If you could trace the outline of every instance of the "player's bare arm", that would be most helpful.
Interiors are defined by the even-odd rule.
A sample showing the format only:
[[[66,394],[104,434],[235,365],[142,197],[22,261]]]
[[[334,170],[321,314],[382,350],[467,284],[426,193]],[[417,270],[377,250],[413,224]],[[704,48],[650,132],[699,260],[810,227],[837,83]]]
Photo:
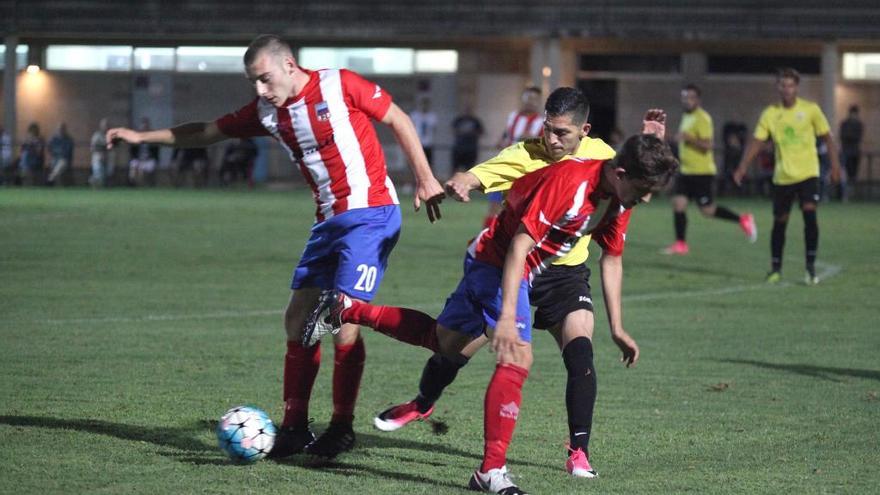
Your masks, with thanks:
[[[447,195],[460,202],[469,202],[469,192],[483,187],[476,175],[468,171],[455,173],[445,184],[445,190]]]
[[[610,255],[604,252],[599,261],[605,306],[612,338],[622,353],[621,361],[628,367],[635,365],[639,358],[639,349],[635,341],[625,330],[622,323],[622,289],[623,269],[622,256]]]
[[[834,183],[838,183],[840,180],[841,172],[841,168],[839,160],[839,156],[835,140],[830,132],[818,137],[824,142],[827,147],[831,168],[829,178]]]
[[[229,138],[221,132],[214,122],[190,122],[172,128],[143,131],[137,131],[127,128],[111,128],[106,133],[107,148],[111,148],[116,141],[123,141],[131,144],[152,143],[183,148],[196,147],[203,147]]]
[[[647,110],[643,118],[642,134],[652,134],[660,139],[664,139],[665,135],[667,116],[665,110],[656,108]]]
[[[509,246],[504,263],[501,282],[502,298],[501,312],[494,332],[492,336],[492,349],[496,354],[497,364],[526,364],[519,362],[522,358],[518,348],[527,345],[520,340],[516,324],[517,301],[527,255],[535,247],[535,242],[521,224]]]
[[[755,159],[764,143],[764,141],[752,138],[749,143],[738,166],[734,172],[733,177],[734,182],[739,186],[744,178],[749,167]]]
[[[408,163],[416,181],[416,192],[413,202],[416,212],[421,208],[421,201],[425,201],[429,221],[432,223],[441,218],[440,204],[445,196],[442,187],[432,173],[426,157],[419,141],[417,133],[411,119],[396,104],[392,103],[382,122],[390,127],[408,159]]]

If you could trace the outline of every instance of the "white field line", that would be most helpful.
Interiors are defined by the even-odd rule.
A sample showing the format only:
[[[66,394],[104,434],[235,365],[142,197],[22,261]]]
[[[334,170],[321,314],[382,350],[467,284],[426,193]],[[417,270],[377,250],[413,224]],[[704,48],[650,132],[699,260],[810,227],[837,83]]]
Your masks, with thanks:
[[[39,320],[39,322],[54,325],[89,323],[117,323],[163,321],[238,318],[244,318],[256,316],[275,315],[281,316],[282,309],[269,310],[220,311],[211,313],[146,315],[126,317],[103,317],[85,318],[51,319]],[[680,291],[674,290],[661,292],[649,293],[623,297],[624,302],[641,301],[647,301],[721,295],[757,290],[775,289],[796,286],[788,281],[778,284],[759,283],[714,289],[707,289],[688,291]],[[839,274],[843,270],[840,265],[817,262],[817,274],[821,280],[826,280]]]
[[[705,289],[689,291],[673,291],[642,294],[630,296],[624,296],[622,300],[626,302],[637,301],[649,301],[667,299],[675,299],[689,297],[724,295],[754,290],[776,289],[786,287],[791,287],[798,284],[788,282],[784,282],[777,284],[762,283],[734,286],[715,289]],[[839,274],[842,270],[843,266],[819,262],[817,261],[816,265],[817,271],[817,275],[821,281],[831,278]]]

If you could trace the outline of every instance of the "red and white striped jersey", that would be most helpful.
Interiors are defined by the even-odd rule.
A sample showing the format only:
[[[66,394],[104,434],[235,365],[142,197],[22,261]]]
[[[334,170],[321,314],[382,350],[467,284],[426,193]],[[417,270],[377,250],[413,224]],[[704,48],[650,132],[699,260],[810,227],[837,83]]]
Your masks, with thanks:
[[[518,111],[520,112],[511,112],[508,117],[505,132],[505,139],[503,143],[503,148],[525,139],[542,136],[543,127],[543,119],[541,113]]]
[[[626,231],[632,210],[623,208],[615,197],[604,194],[598,187],[604,161],[572,158],[529,173],[515,181],[506,199],[505,207],[490,227],[482,232],[469,246],[468,251],[477,260],[502,268],[511,241],[521,224],[536,243],[526,259],[523,275],[529,282],[555,259],[568,253],[582,236],[591,235],[607,254],[619,256],[623,254]]]
[[[333,216],[352,209],[399,204],[394,186],[387,174],[384,153],[370,119],[382,120],[392,104],[391,96],[379,86],[348,70],[327,69],[312,71],[301,69],[311,78],[299,94],[288,99],[280,109],[259,97],[237,111],[217,119],[216,124],[223,134],[230,137],[247,137],[271,135],[285,148],[311,188],[317,205],[316,221],[321,222]]]

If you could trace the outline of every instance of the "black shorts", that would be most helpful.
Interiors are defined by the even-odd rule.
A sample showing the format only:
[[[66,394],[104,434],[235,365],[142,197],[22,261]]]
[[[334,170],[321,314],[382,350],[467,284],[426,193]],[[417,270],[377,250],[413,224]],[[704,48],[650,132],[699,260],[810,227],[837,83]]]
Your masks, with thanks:
[[[544,329],[549,329],[562,322],[567,315],[576,310],[585,309],[592,312],[593,308],[589,284],[590,270],[582,264],[575,266],[552,265],[533,279],[531,288],[529,292],[530,304],[536,307],[533,323],[533,328]]]
[[[676,178],[673,194],[678,195],[682,195],[692,200],[696,201],[699,206],[706,206],[710,205],[714,202],[713,191],[713,184],[715,177],[714,175],[692,175],[678,174]]]
[[[795,197],[798,197],[801,208],[806,204],[810,203],[814,204],[818,203],[820,199],[819,188],[819,179],[815,177],[794,184],[786,185],[773,185],[773,212],[774,216],[784,215],[789,213]]]

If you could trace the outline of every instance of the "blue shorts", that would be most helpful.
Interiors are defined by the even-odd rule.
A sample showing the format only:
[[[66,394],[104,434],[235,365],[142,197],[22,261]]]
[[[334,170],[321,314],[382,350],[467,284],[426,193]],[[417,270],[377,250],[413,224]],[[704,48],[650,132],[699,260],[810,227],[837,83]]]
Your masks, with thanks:
[[[502,203],[504,200],[504,196],[503,192],[499,192],[498,191],[494,192],[491,192],[486,194],[488,201],[494,203]]]
[[[472,259],[465,260],[465,274],[455,291],[450,295],[443,310],[438,318],[438,323],[446,328],[475,337],[484,333],[487,326],[495,329],[502,305],[501,290],[501,280],[502,272],[500,268]],[[531,313],[528,292],[529,287],[526,280],[521,280],[517,301],[516,324],[521,341],[531,342]]]
[[[354,298],[368,301],[372,300],[382,280],[389,256],[399,237],[401,222],[401,213],[398,205],[389,205],[350,210],[314,225],[309,239],[292,277],[291,288],[316,287],[322,289],[336,289]]]

